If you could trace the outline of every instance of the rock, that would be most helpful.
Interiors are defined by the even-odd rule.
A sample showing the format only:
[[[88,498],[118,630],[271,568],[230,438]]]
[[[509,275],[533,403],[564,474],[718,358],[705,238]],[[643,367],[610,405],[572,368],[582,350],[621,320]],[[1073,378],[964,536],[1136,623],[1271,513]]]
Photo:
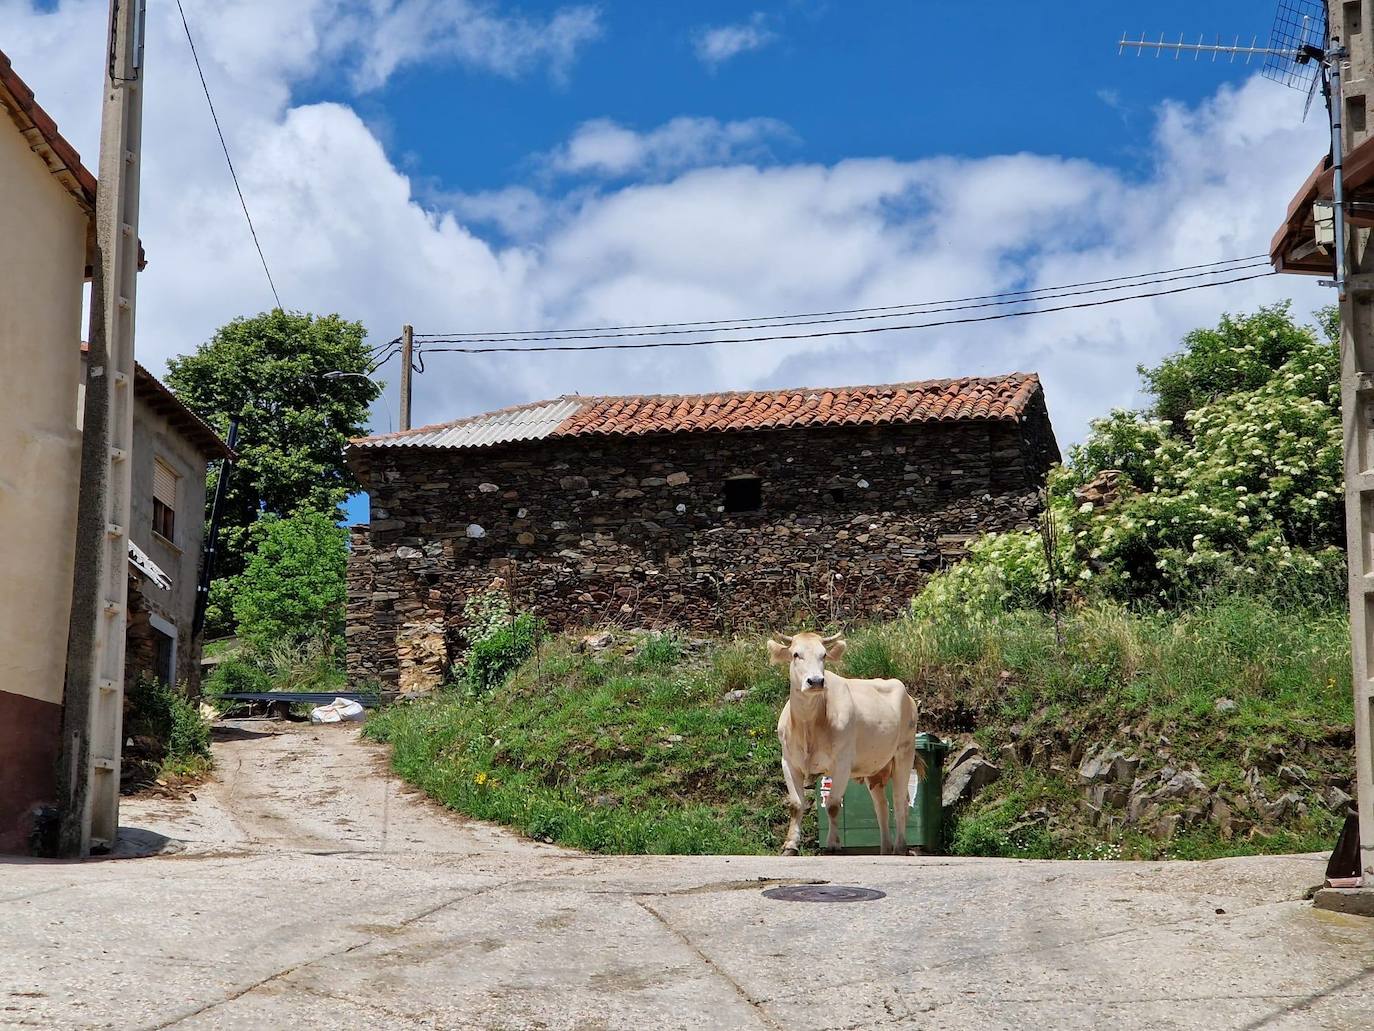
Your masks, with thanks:
[[[1225,840],[1231,840],[1233,833],[1232,808],[1224,801],[1218,797],[1213,799],[1208,815],[1208,819],[1217,826],[1219,835]]]
[[[603,808],[611,808],[618,805],[618,800],[615,796],[607,794],[599,794],[594,798],[593,803],[596,807]]]
[[[1117,750],[1105,750],[1097,754],[1087,757],[1078,770],[1081,784],[1091,784],[1107,782],[1128,785],[1132,784],[1141,761],[1134,757],[1129,757]]]
[[[747,689],[736,689],[728,692],[722,697],[722,701],[726,703],[735,703],[740,702],[749,697],[750,691]]]
[[[591,652],[599,652],[611,647],[614,643],[614,635],[609,632],[601,632],[584,636],[579,644],[579,650]]]
[[[1345,791],[1338,787],[1332,786],[1327,788],[1323,795],[1323,799],[1328,808],[1334,812],[1340,814],[1346,813],[1353,802],[1352,797]]]
[[[1237,703],[1231,698],[1221,697],[1214,700],[1214,712],[1224,715],[1233,713],[1237,711],[1239,707]]]
[[[419,549],[408,546],[401,546],[396,549],[396,557],[399,559],[417,559],[423,557],[423,552]]]
[[[949,765],[949,769],[954,769],[969,759],[982,754],[979,746],[973,742],[969,742],[961,748]]]
[[[1306,771],[1302,767],[1295,765],[1281,765],[1277,773],[1278,779],[1282,782],[1295,785],[1304,785],[1308,779]]]
[[[684,740],[683,736],[679,734],[672,734],[667,736],[666,741],[673,744],[679,743]]]
[[[586,477],[575,475],[560,477],[559,483],[561,488],[566,491],[576,491],[585,490],[589,487],[589,482]]]
[[[1272,802],[1261,807],[1266,818],[1275,823],[1285,822],[1299,816],[1306,815],[1307,807],[1303,801],[1302,796],[1296,792],[1288,792]]]
[[[685,472],[672,472],[666,478],[666,483],[670,486],[682,486],[690,483],[690,476]]]
[[[474,523],[467,525],[465,533],[468,538],[479,539],[486,536],[486,532],[484,528],[478,524]]]
[[[1114,503],[1120,496],[1124,487],[1129,490],[1129,487],[1120,483],[1122,472],[1113,468],[1101,471],[1087,483],[1073,491],[1074,503],[1080,508],[1085,505],[1092,509],[1107,507]]]
[[[1130,789],[1126,785],[1111,783],[1094,785],[1089,788],[1087,794],[1088,799],[1095,807],[1100,809],[1109,806],[1120,808],[1126,808],[1131,797]]]
[[[518,544],[525,546],[530,546],[536,543],[536,535],[527,531],[518,534],[516,539]]]
[[[478,489],[480,493],[494,493],[500,490],[498,485],[488,482],[483,482],[478,485]]]
[[[999,755],[1004,764],[1015,763],[1019,761],[1019,757],[1017,747],[1014,743],[1008,743],[1003,745],[999,749]]]
[[[1150,837],[1157,841],[1167,841],[1172,838],[1182,818],[1177,814],[1165,814],[1154,821],[1149,830]]]
[[[678,514],[685,514],[687,511],[687,507],[685,503],[680,503],[675,506],[675,512]]]
[[[1000,770],[990,762],[978,756],[973,756],[953,768],[944,781],[942,797],[942,806],[947,807],[972,798],[982,789],[1000,777]]]

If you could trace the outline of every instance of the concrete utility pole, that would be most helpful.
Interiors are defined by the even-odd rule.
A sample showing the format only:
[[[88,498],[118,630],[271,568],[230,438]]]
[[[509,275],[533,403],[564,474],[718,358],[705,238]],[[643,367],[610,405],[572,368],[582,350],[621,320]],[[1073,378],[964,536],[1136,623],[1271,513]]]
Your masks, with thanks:
[[[97,254],[93,275],[73,601],[64,702],[59,853],[68,858],[112,847],[117,836],[123,708],[133,415],[135,295],[139,258],[139,201],[145,0],[111,0],[103,100],[95,229]]]
[[[1345,256],[1349,275],[1340,297],[1342,370],[1341,375],[1351,636],[1353,667],[1356,755],[1356,781],[1360,842],[1360,867],[1366,891],[1374,888],[1374,663],[1374,556],[1374,255],[1368,230],[1350,228]],[[1338,65],[1340,92],[1332,101],[1339,104],[1341,145],[1346,155],[1370,136],[1367,115],[1374,77],[1374,0],[1326,0],[1331,50],[1346,49],[1346,57]],[[1338,208],[1335,217],[1343,224],[1346,213]]]
[[[403,326],[401,338],[401,356],[402,362],[400,386],[400,404],[399,429],[403,431],[411,428],[413,340],[413,327],[408,324]]]

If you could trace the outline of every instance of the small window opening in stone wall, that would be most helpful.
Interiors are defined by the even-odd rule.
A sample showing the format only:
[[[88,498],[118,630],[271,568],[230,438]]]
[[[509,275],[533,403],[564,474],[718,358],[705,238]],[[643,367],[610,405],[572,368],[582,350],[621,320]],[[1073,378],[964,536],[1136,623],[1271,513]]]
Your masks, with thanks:
[[[724,506],[726,511],[734,513],[759,511],[762,507],[762,493],[761,480],[756,476],[741,476],[726,480],[724,486]]]
[[[843,486],[834,486],[829,488],[825,492],[825,496],[828,501],[832,503],[842,503],[846,500],[847,492]]]

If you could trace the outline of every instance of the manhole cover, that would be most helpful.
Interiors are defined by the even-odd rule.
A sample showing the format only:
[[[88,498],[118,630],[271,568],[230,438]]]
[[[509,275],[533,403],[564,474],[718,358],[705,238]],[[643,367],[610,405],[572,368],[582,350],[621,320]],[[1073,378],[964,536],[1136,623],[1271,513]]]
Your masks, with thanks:
[[[775,900],[801,902],[841,903],[877,900],[885,897],[885,892],[866,888],[837,885],[787,885],[768,889],[761,893],[766,897]]]

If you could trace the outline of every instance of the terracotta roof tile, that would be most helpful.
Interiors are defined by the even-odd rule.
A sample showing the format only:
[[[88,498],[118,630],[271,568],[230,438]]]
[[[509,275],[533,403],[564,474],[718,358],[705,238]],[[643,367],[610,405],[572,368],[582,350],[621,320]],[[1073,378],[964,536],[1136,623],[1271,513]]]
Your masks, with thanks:
[[[502,410],[417,430],[353,440],[354,447],[424,446],[433,447],[477,447],[506,441],[595,436],[636,436],[659,433],[732,432],[800,427],[961,421],[1018,420],[1041,387],[1036,374],[1016,373],[997,377],[932,380],[891,385],[814,388],[687,395],[570,396]]]
[[[55,122],[37,102],[33,92],[13,68],[9,58],[0,50],[0,109],[4,109],[26,139],[30,147],[48,166],[52,173],[89,215],[95,213],[96,178],[82,163],[76,150],[60,133]]]

